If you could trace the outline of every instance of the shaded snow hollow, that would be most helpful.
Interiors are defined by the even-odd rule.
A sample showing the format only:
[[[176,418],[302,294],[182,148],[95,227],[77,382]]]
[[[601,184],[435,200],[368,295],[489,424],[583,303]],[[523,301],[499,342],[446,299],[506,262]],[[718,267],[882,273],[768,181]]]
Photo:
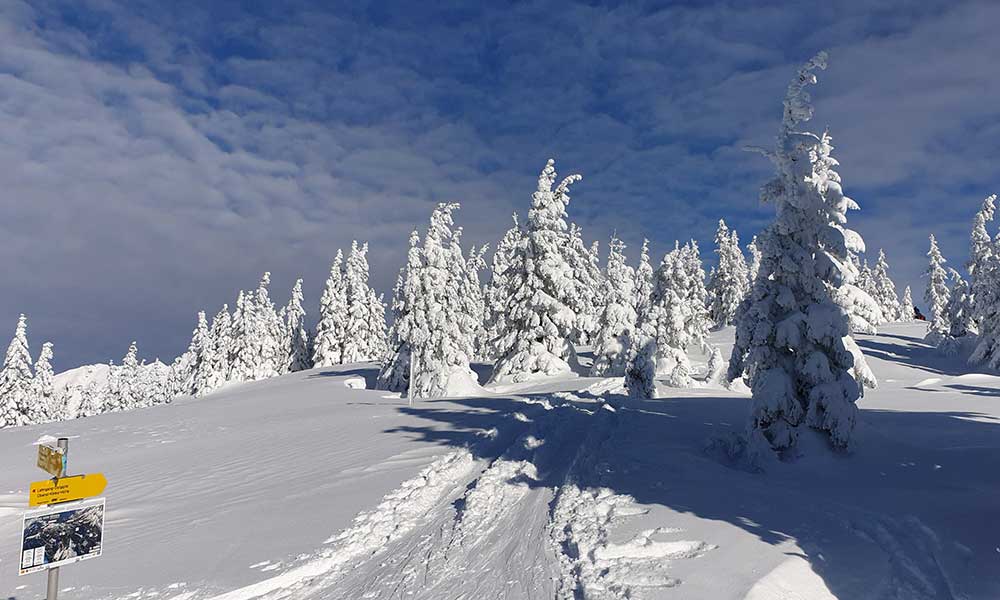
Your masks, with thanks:
[[[512,386],[485,396],[415,403],[361,386],[376,374],[370,364],[315,370],[226,389],[202,399],[68,422],[0,431],[0,563],[0,597],[28,600],[44,597],[45,575],[15,577],[16,547],[29,481],[40,480],[32,444],[42,435],[74,435],[69,463],[73,472],[103,471],[109,480],[106,544],[102,558],[62,569],[62,600],[150,599],[191,600],[418,598],[688,598],[768,600],[843,598],[987,599],[1000,597],[1000,505],[1000,377],[970,371],[959,358],[944,357],[922,344],[923,324],[899,324],[857,339],[879,380],[879,389],[866,394],[853,455],[832,455],[817,436],[803,435],[801,458],[758,475],[727,467],[704,453],[707,442],[742,430],[748,405],[746,395],[712,386],[661,390],[665,398],[642,402],[623,399],[617,381],[568,376]],[[711,339],[728,356],[732,331],[721,331]]]

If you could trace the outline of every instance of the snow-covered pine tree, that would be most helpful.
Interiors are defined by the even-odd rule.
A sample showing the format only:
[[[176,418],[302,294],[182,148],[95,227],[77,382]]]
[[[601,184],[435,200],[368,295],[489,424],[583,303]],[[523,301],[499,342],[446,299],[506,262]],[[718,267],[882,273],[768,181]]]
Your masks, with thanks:
[[[594,359],[590,372],[591,376],[600,377],[616,377],[625,375],[632,341],[637,319],[635,304],[637,298],[635,288],[635,271],[627,264],[624,252],[625,244],[614,235],[609,242],[609,250],[602,294],[605,300],[605,305],[593,352]]]
[[[643,334],[651,337],[655,347],[656,373],[667,376],[669,385],[676,387],[683,387],[691,384],[690,365],[684,348],[689,342],[687,325],[692,307],[686,300],[689,284],[684,255],[676,242],[674,250],[665,255],[658,269],[654,274],[653,286],[648,313],[642,322]]]
[[[130,345],[121,366],[110,365],[109,370],[109,383],[105,410],[117,411],[130,410],[142,406],[143,398],[140,387],[139,374],[140,367],[137,352],[137,345],[134,340]]]
[[[359,245],[354,241],[346,263],[345,278],[345,290],[347,306],[342,362],[347,364],[383,358],[376,352],[384,346],[384,316],[381,332],[373,328],[374,320],[372,314],[372,295],[368,286],[369,268],[367,258],[368,244]],[[381,334],[382,340],[378,339]]]
[[[979,266],[976,277],[980,285],[978,294],[974,299],[978,321],[979,333],[975,347],[969,359],[970,364],[983,365],[993,369],[1000,369],[1000,232],[993,241],[993,251],[989,259]]]
[[[712,277],[709,317],[717,328],[732,325],[735,321],[737,310],[748,290],[749,284],[749,277],[747,264],[740,248],[738,236],[735,230],[730,231],[725,222],[720,219],[715,239],[718,264]]]
[[[214,317],[210,329],[211,351],[204,360],[204,375],[200,381],[198,388],[202,395],[210,393],[223,387],[229,378],[230,364],[229,365],[230,348],[232,344],[232,317],[229,312],[228,305],[224,305]]]
[[[32,387],[32,361],[29,351],[26,331],[28,322],[22,313],[19,317],[14,336],[8,347],[2,370],[0,370],[0,428],[31,424],[29,416],[36,412],[33,405],[35,398]]]
[[[253,304],[252,297],[241,289],[237,297],[235,311],[232,316],[231,331],[232,335],[228,361],[230,365],[229,376],[227,381],[233,383],[240,383],[253,380],[254,373],[258,370],[257,363],[260,358],[253,346],[253,338],[255,331]]]
[[[411,365],[411,344],[415,330],[414,311],[420,286],[419,278],[422,261],[419,233],[415,229],[410,236],[406,264],[401,268],[395,285],[391,307],[393,314],[393,322],[389,334],[389,354],[383,362],[377,381],[377,388],[396,392],[405,393],[409,388]]]
[[[254,326],[254,333],[251,337],[252,345],[258,353],[259,359],[256,363],[256,369],[253,373],[252,380],[262,380],[282,374],[283,364],[286,356],[284,338],[284,325],[269,296],[270,272],[265,272],[262,277],[257,290],[249,304],[252,308],[253,316],[251,322]]]
[[[645,334],[640,328],[637,332],[637,338],[631,347],[624,380],[625,387],[628,395],[633,398],[650,399],[656,397],[656,390],[655,379],[656,375],[657,349],[654,338]]]
[[[505,288],[499,294],[508,301],[508,314],[495,342],[499,350],[492,377],[492,382],[523,381],[537,374],[552,375],[571,370],[567,361],[573,354],[570,340],[576,328],[574,311],[568,299],[577,295],[575,275],[565,258],[565,249],[569,244],[566,221],[566,208],[570,200],[568,192],[571,184],[581,179],[580,175],[569,176],[554,188],[556,176],[554,161],[550,159],[541,174],[528,216],[527,231],[516,247],[505,277]]]
[[[929,265],[925,273],[928,278],[928,285],[926,289],[924,298],[928,305],[931,321],[927,336],[927,340],[935,344],[950,332],[947,308],[950,298],[950,291],[947,285],[947,273],[943,265],[947,262],[940,252],[935,236],[930,234],[930,248],[927,254],[929,258]]]
[[[32,393],[34,397],[33,405],[34,411],[29,417],[32,423],[39,423],[69,419],[63,399],[56,395],[54,391],[54,374],[51,362],[53,355],[53,343],[45,342],[42,347],[38,359],[35,364],[32,385]]]
[[[952,338],[959,338],[975,333],[976,325],[972,313],[972,298],[970,288],[959,272],[954,269],[948,269],[952,282],[949,300],[946,310],[948,315],[949,329],[948,335]]]
[[[524,233],[519,222],[517,212],[512,215],[513,225],[504,235],[498,243],[491,262],[491,277],[484,291],[485,312],[488,318],[486,322],[484,352],[489,359],[497,358],[504,349],[498,347],[498,342],[501,338],[502,332],[507,330],[507,308],[512,299],[506,294],[517,292],[510,284],[509,279],[515,271],[507,271],[517,264],[520,256],[520,247],[523,242]]]
[[[460,207],[457,203],[446,204],[442,203],[433,212],[420,254],[420,263],[414,274],[417,283],[412,312],[413,331],[410,338],[411,368],[408,393],[409,398],[437,398],[470,393],[476,384],[476,377],[470,366],[478,324],[472,315],[466,312],[469,307],[460,296],[468,286],[469,276],[465,259],[460,244],[461,229],[454,229],[452,213]]]
[[[829,135],[797,130],[799,125],[811,118],[813,110],[805,87],[816,82],[814,71],[826,67],[826,53],[820,53],[800,69],[785,98],[783,119],[774,151],[763,152],[776,166],[776,177],[761,188],[761,199],[775,206],[777,219],[757,238],[761,253],[761,267],[737,327],[728,376],[730,381],[746,376],[753,394],[748,431],[748,451],[752,462],[771,449],[781,451],[795,445],[801,424],[826,432],[833,447],[845,448],[850,444],[857,413],[856,401],[863,395],[863,386],[875,386],[874,378],[849,331],[849,315],[835,299],[836,290],[857,277],[848,254],[863,251],[861,236],[845,227],[848,209],[857,209],[855,202],[843,194]]]
[[[912,299],[912,294],[910,286],[906,286],[904,290],[903,298],[901,302],[900,311],[900,320],[906,322],[913,321],[915,316],[915,308]]]
[[[157,359],[148,365],[143,361],[138,370],[136,392],[139,399],[138,405],[142,407],[168,403],[173,399],[168,389],[168,383],[171,369]]]
[[[379,294],[373,289],[369,288],[368,293],[367,311],[369,332],[369,360],[382,360],[388,352],[388,345],[386,315],[386,305],[383,294]]]
[[[834,300],[847,312],[849,319],[849,326],[851,334],[864,334],[875,335],[879,324],[886,322],[882,309],[878,302],[857,284],[857,280],[843,282],[841,286],[833,292]],[[862,266],[856,253],[852,251],[849,255],[849,261],[859,280],[861,276]]]
[[[315,367],[329,367],[343,363],[343,350],[346,332],[348,310],[347,291],[343,269],[343,252],[338,250],[321,298],[319,319],[313,342],[312,361]]]
[[[480,273],[487,269],[485,256],[488,246],[484,244],[480,247],[472,246],[465,259],[466,271],[465,291],[463,293],[463,300],[466,306],[463,313],[471,315],[476,324],[476,333],[474,341],[474,360],[488,360],[490,356],[487,339],[487,312],[485,294],[480,278]]]
[[[691,240],[681,248],[681,257],[685,279],[684,284],[685,293],[684,297],[685,309],[685,335],[683,341],[683,350],[689,350],[693,348],[705,349],[705,343],[710,327],[710,321],[707,304],[707,292],[705,286],[705,274],[696,240]],[[736,247],[738,253],[738,244]]]
[[[761,258],[761,254],[757,244],[757,236],[755,235],[747,246],[747,249],[751,258],[748,268],[748,274],[749,284],[751,287],[756,279],[760,266]]]
[[[309,340],[308,333],[305,327],[305,311],[302,305],[303,296],[302,287],[302,279],[298,279],[294,286],[288,303],[284,310],[285,326],[286,354],[283,372],[295,372],[311,368]]]
[[[871,272],[873,282],[875,298],[882,310],[884,318],[888,321],[896,321],[901,320],[900,305],[894,284],[888,274],[889,268],[884,251],[880,248],[876,265]]]
[[[991,284],[990,270],[997,260],[994,244],[987,229],[987,224],[994,219],[995,211],[996,193],[984,199],[981,209],[976,214],[972,231],[970,237],[970,259],[967,266],[970,277],[969,284],[971,297],[973,305],[973,316],[976,322],[980,321],[983,316],[978,297],[986,298],[991,296],[990,284]],[[978,333],[978,325],[975,331]]]
[[[582,230],[575,223],[569,225],[569,243],[564,248],[566,262],[572,271],[575,283],[566,299],[567,303],[576,316],[574,332],[571,339],[578,344],[590,344],[599,327],[600,316],[603,311],[604,300],[601,293],[603,275],[600,268],[599,247],[596,242],[588,249],[582,237]]]
[[[87,373],[89,378],[86,384],[81,391],[81,399],[74,418],[87,417],[94,416],[100,414],[106,410],[105,402],[108,390],[108,383],[107,379],[101,381],[93,374],[93,367]]]
[[[208,392],[201,387],[210,376],[209,370],[211,367],[206,360],[211,361],[213,352],[211,335],[205,312],[199,310],[196,326],[192,333],[192,338],[186,353],[187,357],[179,363],[175,361],[171,367],[170,384],[172,395],[203,395]]]
[[[643,320],[643,315],[648,310],[653,284],[653,269],[651,265],[649,253],[649,239],[644,239],[641,251],[639,264],[636,270],[636,301],[637,323]]]

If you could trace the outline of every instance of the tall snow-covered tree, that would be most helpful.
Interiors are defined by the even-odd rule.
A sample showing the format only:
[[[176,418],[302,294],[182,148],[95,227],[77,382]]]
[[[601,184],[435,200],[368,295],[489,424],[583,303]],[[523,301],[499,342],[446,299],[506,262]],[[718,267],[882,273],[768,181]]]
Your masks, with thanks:
[[[906,286],[904,290],[903,298],[901,302],[900,313],[900,321],[913,321],[915,316],[915,309],[912,298],[912,294],[910,286]]]
[[[686,301],[689,284],[685,258],[679,246],[675,244],[675,249],[666,255],[654,275],[653,286],[648,311],[641,323],[643,330],[640,335],[650,337],[655,345],[656,373],[668,376],[668,385],[682,387],[692,383],[690,376],[690,364],[684,348],[690,344],[687,327],[690,309],[695,308]],[[647,341],[643,340],[644,348]]]
[[[488,245],[477,247],[472,245],[465,259],[466,271],[466,279],[462,296],[465,306],[464,313],[472,316],[476,324],[476,333],[474,343],[474,360],[488,360],[490,356],[487,338],[487,310],[485,292],[480,279],[480,273],[487,269],[485,258]]]
[[[653,275],[654,271],[651,265],[649,253],[649,239],[644,239],[640,255],[640,261],[636,271],[636,301],[637,323],[644,319],[644,315],[648,310],[653,284]]]
[[[575,326],[572,341],[579,344],[589,344],[597,333],[604,302],[601,292],[603,276],[599,264],[599,249],[596,243],[589,248],[585,245],[580,227],[575,224],[568,225],[569,244],[563,247],[566,261],[574,276],[575,285],[568,289],[566,301],[575,315]]]
[[[108,390],[108,379],[103,380],[93,375],[93,370],[88,370],[89,379],[81,391],[81,400],[76,412],[75,418],[95,416],[109,410],[106,406],[106,402]],[[111,366],[109,365],[108,373],[110,374]]]
[[[592,376],[605,377],[615,377],[625,375],[629,354],[637,319],[635,304],[637,297],[635,289],[635,271],[627,264],[624,252],[625,244],[614,235],[609,244],[609,251],[601,295],[606,299],[594,348],[594,360],[590,372]]]
[[[755,235],[747,246],[747,249],[751,258],[748,268],[748,274],[749,284],[752,285],[756,279],[760,267],[761,257],[761,253],[757,244],[757,236]]]
[[[461,295],[468,288],[469,278],[465,257],[460,245],[460,230],[455,229],[452,214],[460,206],[456,203],[439,205],[433,213],[420,255],[419,265],[414,274],[417,284],[412,313],[414,327],[410,340],[410,373],[408,394],[409,398],[436,398],[470,393],[476,384],[476,377],[470,367],[478,324]]]
[[[994,194],[987,197],[983,202],[981,209],[977,212],[970,238],[970,259],[967,266],[970,277],[969,283],[971,299],[973,304],[973,315],[978,324],[982,316],[982,305],[991,294],[990,286],[991,282],[990,270],[997,261],[996,246],[991,239],[987,226],[994,219],[995,211],[995,204],[997,196]],[[984,302],[980,304],[978,297],[984,298]]]
[[[395,285],[391,307],[393,315],[393,323],[390,329],[388,339],[389,349],[388,356],[383,362],[377,381],[377,388],[402,393],[409,391],[412,352],[411,345],[416,327],[414,309],[420,289],[419,273],[422,266],[422,258],[418,231],[413,231],[410,236],[406,264],[401,268]]]
[[[505,289],[499,293],[508,300],[508,315],[497,337],[496,346],[499,350],[491,381],[523,381],[537,374],[551,375],[571,370],[568,361],[573,353],[570,340],[576,330],[576,317],[569,299],[577,294],[577,283],[572,269],[565,257],[565,249],[570,242],[567,232],[566,208],[570,200],[568,191],[571,184],[582,178],[578,175],[570,176],[554,187],[556,176],[554,161],[550,159],[541,174],[528,216],[527,231],[517,244],[505,277]]]
[[[707,298],[708,294],[705,285],[705,275],[697,242],[692,239],[681,248],[680,258],[682,262],[684,279],[683,286],[685,291],[684,300],[685,336],[683,340],[683,349],[688,350],[695,348],[705,349],[705,343],[710,326],[710,320],[707,305]]]
[[[54,374],[51,362],[53,355],[53,343],[45,342],[42,347],[38,359],[35,364],[32,385],[32,390],[34,398],[33,407],[33,414],[29,415],[31,422],[40,423],[65,419],[69,418],[63,400],[54,392]]]
[[[900,305],[894,284],[889,276],[889,268],[884,251],[880,248],[876,265],[872,271],[875,299],[879,304],[884,316],[887,321],[895,321],[901,319],[900,310]]]
[[[199,383],[199,389],[204,394],[220,389],[229,379],[230,363],[229,365],[230,348],[232,344],[232,317],[229,312],[228,305],[224,305],[213,319],[210,330],[211,351],[204,360],[204,374]]]
[[[747,264],[740,248],[738,236],[735,230],[730,231],[725,222],[720,219],[715,239],[718,264],[711,279],[709,316],[717,327],[732,325],[735,321],[737,310],[749,288],[749,276]]]
[[[253,302],[251,298],[245,291],[241,290],[237,296],[235,308],[231,322],[231,341],[228,361],[230,365],[228,382],[239,383],[253,380],[259,357],[254,351],[253,342],[256,326],[254,319]]]
[[[508,307],[512,299],[509,294],[516,292],[516,288],[510,284],[510,279],[521,265],[519,264],[520,256],[520,248],[525,234],[519,222],[517,213],[513,213],[513,225],[504,235],[498,243],[491,262],[491,277],[484,291],[485,310],[488,318],[485,328],[484,352],[489,359],[497,358],[504,349],[498,346],[504,332],[509,328],[507,321]]]
[[[177,392],[176,387],[179,381],[177,370],[180,366],[176,364],[172,365],[171,384],[174,393],[189,394],[199,396],[203,395],[210,390],[203,389],[205,382],[210,376],[209,371],[210,367],[209,363],[212,359],[213,347],[210,330],[204,311],[198,311],[196,327],[192,333],[192,338],[187,351],[188,357],[186,364],[188,372],[184,374],[183,391]]]
[[[346,334],[348,309],[347,290],[343,269],[343,252],[338,250],[321,298],[319,319],[313,343],[312,363],[318,367],[330,367],[343,362],[343,351]]]
[[[302,306],[303,295],[302,288],[302,279],[298,279],[294,286],[288,303],[284,310],[286,350],[283,372],[295,372],[311,368],[309,341],[308,333],[305,327],[305,311]]]
[[[139,375],[140,365],[137,353],[137,344],[133,340],[120,366],[110,365],[109,370],[108,388],[105,406],[105,410],[118,411],[129,410],[143,406],[144,398],[140,383]]]
[[[255,325],[254,334],[251,338],[253,347],[258,353],[259,359],[256,363],[252,380],[259,380],[281,375],[285,357],[284,326],[280,317],[269,295],[270,273],[265,271],[250,304],[253,311],[253,317],[251,321]]]
[[[929,258],[929,265],[925,273],[928,278],[928,285],[926,289],[924,298],[930,312],[931,321],[927,339],[934,344],[950,332],[947,308],[950,298],[950,291],[947,285],[947,273],[943,265],[947,262],[940,252],[935,236],[930,234],[930,248],[927,254]]]
[[[960,273],[954,269],[948,269],[952,282],[949,300],[946,310],[948,315],[949,329],[948,335],[952,338],[964,337],[975,333],[976,324],[973,317],[972,296],[968,283],[964,280]]]
[[[32,360],[29,352],[27,336],[27,320],[24,314],[20,314],[14,336],[9,345],[5,357],[3,367],[0,371],[0,428],[30,424],[29,416],[34,413],[33,404],[35,398],[32,387]]]
[[[751,417],[748,426],[748,450],[752,461],[770,449],[780,451],[793,447],[803,424],[826,433],[833,447],[845,448],[850,444],[857,414],[856,402],[866,387],[876,383],[849,331],[849,314],[835,299],[835,291],[858,276],[848,256],[864,249],[860,235],[846,228],[848,209],[857,209],[855,202],[843,194],[829,135],[798,130],[800,125],[812,118],[813,110],[805,86],[816,83],[815,70],[826,68],[826,53],[819,54],[802,67],[788,89],[775,150],[764,152],[776,166],[776,177],[761,188],[761,199],[776,207],[776,219],[757,239],[762,254],[760,270],[739,321],[728,374],[730,381],[745,376],[752,391]]]
[[[368,244],[359,245],[355,240],[347,260],[344,278],[347,307],[342,362],[347,363],[363,362],[382,358],[386,348],[385,337],[384,307],[368,286],[369,268],[367,258]],[[381,323],[377,322],[379,311],[382,319]]]

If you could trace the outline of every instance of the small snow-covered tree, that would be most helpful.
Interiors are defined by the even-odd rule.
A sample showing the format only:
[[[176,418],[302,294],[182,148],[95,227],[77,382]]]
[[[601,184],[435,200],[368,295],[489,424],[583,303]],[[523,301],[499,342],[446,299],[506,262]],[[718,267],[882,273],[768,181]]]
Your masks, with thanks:
[[[476,332],[474,342],[474,358],[478,360],[488,360],[490,356],[487,339],[487,310],[485,292],[480,280],[480,273],[487,269],[485,258],[488,245],[477,247],[472,245],[465,259],[466,269],[466,279],[462,296],[465,307],[463,312],[471,316],[476,325]]]
[[[250,322],[254,326],[251,345],[258,353],[259,359],[255,364],[251,380],[260,380],[276,376],[281,374],[284,360],[286,355],[284,340],[284,325],[269,296],[270,272],[265,272],[261,279],[257,290],[248,304],[252,310],[252,318]]]
[[[915,309],[912,298],[912,294],[910,286],[906,286],[904,290],[903,298],[901,302],[900,311],[900,321],[913,321],[915,316]]]
[[[635,281],[635,271],[627,264],[624,252],[625,244],[614,235],[609,244],[609,251],[602,295],[605,300],[605,307],[602,315],[594,349],[594,360],[590,372],[591,376],[602,377],[624,376],[628,362],[630,347],[637,321]]]
[[[715,239],[718,264],[711,279],[711,290],[709,316],[717,328],[734,324],[738,308],[748,290],[749,284],[749,276],[746,261],[740,249],[738,236],[735,230],[730,231],[725,222],[720,219]]]
[[[624,380],[626,391],[631,398],[650,399],[656,397],[656,389],[655,380],[656,376],[657,350],[655,339],[638,330],[635,342],[631,345],[629,361],[628,361]]]
[[[27,332],[27,319],[23,313],[19,317],[14,336],[9,345],[5,357],[3,367],[0,371],[0,428],[31,424],[30,415],[37,413],[34,407],[35,398],[32,387],[32,362],[28,347]]]
[[[210,330],[211,352],[203,359],[204,371],[198,387],[203,395],[219,389],[229,380],[229,374],[230,366],[229,361],[232,331],[232,317],[229,312],[228,305],[224,305],[213,319]]]
[[[518,242],[505,275],[505,288],[499,294],[508,301],[508,316],[497,336],[498,356],[492,377],[493,382],[522,381],[538,374],[551,375],[571,370],[568,361],[572,354],[570,340],[576,330],[576,317],[569,299],[577,294],[575,276],[565,257],[565,248],[570,242],[565,218],[570,185],[580,179],[580,175],[571,175],[554,187],[556,176],[554,161],[550,159],[541,174],[528,216],[527,231]]]
[[[129,410],[143,406],[144,399],[140,385],[139,376],[140,365],[137,353],[137,345],[134,340],[130,345],[120,367],[112,365],[109,368],[108,393],[105,404],[105,410],[118,411]]]
[[[856,253],[852,251],[849,255],[849,262],[858,279],[848,281],[844,281],[841,286],[833,291],[833,300],[847,312],[849,320],[849,329],[852,334],[864,334],[875,335],[879,324],[886,322],[881,306],[872,296],[857,284],[857,280],[860,279],[863,268]]]
[[[684,298],[685,336],[683,340],[683,349],[688,350],[695,348],[704,349],[710,326],[710,320],[707,305],[707,298],[708,294],[705,285],[705,274],[696,241],[691,240],[681,248],[681,256],[684,278],[683,287],[685,291]]]
[[[826,433],[833,447],[846,448],[851,442],[857,411],[856,402],[866,387],[876,383],[849,331],[849,313],[834,299],[838,289],[858,276],[848,255],[864,250],[860,235],[846,228],[847,210],[859,207],[843,193],[829,137],[797,129],[812,117],[813,110],[805,87],[816,82],[815,70],[826,67],[826,53],[820,53],[806,64],[791,83],[784,104],[784,114],[775,150],[764,152],[776,166],[776,177],[762,188],[761,199],[776,207],[776,219],[757,239],[762,254],[760,269],[739,321],[728,374],[730,381],[745,376],[753,393],[748,431],[748,450],[752,461],[770,449],[781,451],[796,444],[799,427],[804,424]]]
[[[884,318],[888,321],[895,321],[901,319],[899,301],[896,292],[894,284],[888,274],[889,268],[884,251],[880,248],[878,256],[878,260],[875,267],[871,272],[873,281],[874,297],[882,310]]]
[[[599,327],[600,316],[603,311],[604,299],[601,293],[603,276],[599,266],[599,250],[596,242],[588,249],[584,242],[581,229],[575,224],[570,224],[568,232],[569,242],[563,247],[566,261],[574,277],[575,284],[567,289],[566,301],[575,315],[575,325],[572,341],[579,344],[590,344]]]
[[[970,259],[967,266],[970,277],[969,285],[971,298],[973,305],[973,316],[977,323],[981,320],[987,300],[991,295],[991,283],[997,283],[992,281],[991,272],[998,260],[996,253],[996,246],[991,239],[986,225],[994,219],[996,194],[988,196],[984,201],[981,208],[976,214],[972,231],[970,237]],[[981,296],[985,301],[978,301]],[[977,324],[975,332],[979,329]]]
[[[242,289],[237,296],[235,308],[231,322],[231,341],[228,361],[230,366],[228,382],[239,383],[253,380],[253,374],[257,369],[256,364],[260,358],[253,352],[252,339],[255,329],[252,301]]]
[[[302,279],[298,279],[294,286],[288,303],[284,310],[286,350],[284,372],[295,372],[311,368],[309,341],[308,333],[305,327],[305,311],[302,306],[303,295],[302,288]]]
[[[642,321],[644,317],[643,316],[648,310],[653,284],[653,275],[654,271],[651,265],[649,253],[649,239],[644,239],[641,251],[639,264],[636,270],[636,302],[637,322]]]
[[[53,355],[53,343],[45,342],[42,347],[38,359],[35,364],[32,384],[34,400],[33,405],[34,411],[30,418],[31,422],[38,423],[69,419],[63,399],[54,392],[54,374],[51,362]]]
[[[935,236],[930,235],[929,265],[925,273],[928,278],[928,284],[924,298],[930,311],[931,321],[927,339],[934,344],[950,332],[947,308],[950,298],[950,292],[946,282],[947,273],[943,265],[947,262],[940,252]]]
[[[204,382],[210,377],[209,371],[211,367],[205,362],[213,360],[211,355],[213,351],[211,335],[205,312],[199,310],[196,326],[192,333],[192,338],[184,359],[171,365],[170,386],[173,395],[203,395],[208,391],[203,389]]]
[[[313,342],[313,350],[312,363],[318,367],[328,367],[343,363],[343,349],[346,332],[348,308],[347,291],[343,270],[343,252],[338,250],[321,298],[319,319]]]
[[[648,312],[642,321],[643,334],[652,338],[656,352],[656,374],[667,375],[669,384],[674,387],[683,387],[691,384],[690,373],[690,365],[684,348],[690,343],[687,326],[690,309],[694,308],[685,300],[688,293],[688,275],[686,269],[685,258],[679,246],[675,244],[675,249],[666,255],[654,275],[653,285]]]
[[[402,393],[407,392],[409,388],[411,365],[411,343],[415,332],[414,309],[420,289],[419,272],[422,266],[422,260],[419,233],[413,230],[410,237],[406,264],[401,268],[395,285],[391,307],[393,314],[393,323],[389,333],[389,355],[383,362],[377,381],[377,388]]]

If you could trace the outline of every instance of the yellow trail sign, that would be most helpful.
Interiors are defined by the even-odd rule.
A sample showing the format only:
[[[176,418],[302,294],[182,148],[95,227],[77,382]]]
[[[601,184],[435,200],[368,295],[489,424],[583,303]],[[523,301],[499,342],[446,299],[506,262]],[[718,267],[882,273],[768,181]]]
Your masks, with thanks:
[[[29,498],[29,506],[35,506],[66,502],[97,496],[103,492],[107,484],[105,476],[101,473],[94,473],[37,482],[33,482],[30,487]]]
[[[63,460],[64,456],[62,449],[49,446],[45,444],[38,444],[38,451],[37,466],[55,477],[59,477],[62,473],[64,464]]]

